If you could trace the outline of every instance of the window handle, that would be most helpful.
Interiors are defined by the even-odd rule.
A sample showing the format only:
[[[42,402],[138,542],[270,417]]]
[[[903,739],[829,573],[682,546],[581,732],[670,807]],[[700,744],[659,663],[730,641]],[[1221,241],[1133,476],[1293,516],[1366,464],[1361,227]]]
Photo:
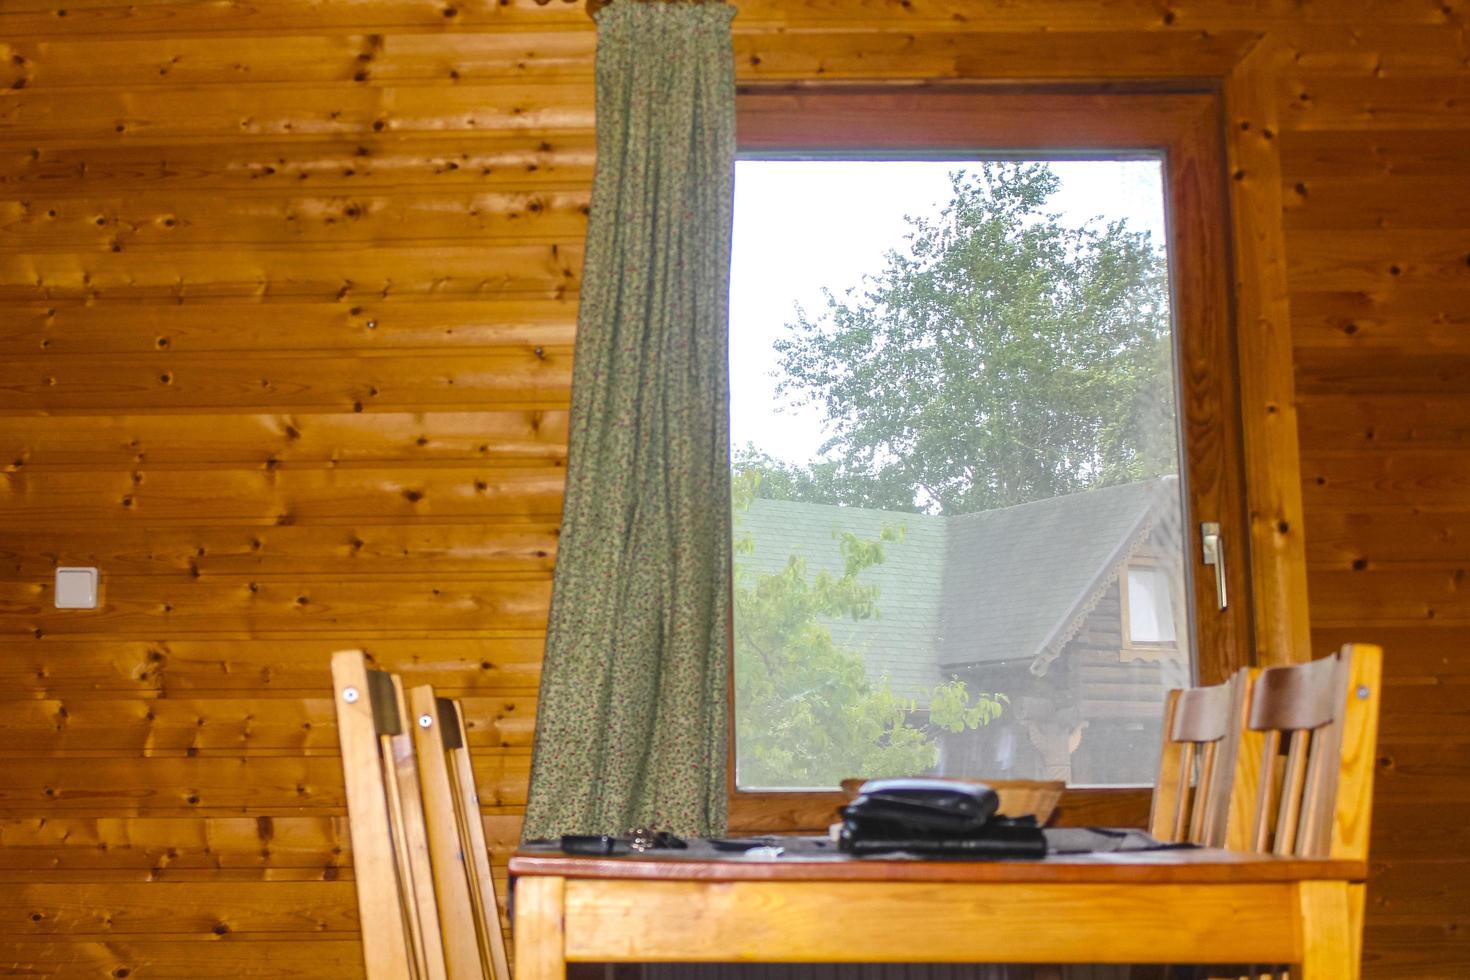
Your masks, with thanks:
[[[1217,522],[1202,522],[1200,526],[1203,564],[1214,566],[1218,609],[1223,610],[1227,607],[1227,591],[1224,543],[1221,536],[1221,525]]]

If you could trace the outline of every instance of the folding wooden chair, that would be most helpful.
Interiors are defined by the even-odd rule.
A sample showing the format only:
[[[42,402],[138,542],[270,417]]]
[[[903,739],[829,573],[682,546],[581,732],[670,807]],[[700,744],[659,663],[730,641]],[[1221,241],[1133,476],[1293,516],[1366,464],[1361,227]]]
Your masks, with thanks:
[[[1149,833],[1160,840],[1194,843],[1212,847],[1224,846],[1237,751],[1240,743],[1250,676],[1244,669],[1220,685],[1170,691],[1166,697],[1163,724],[1163,740],[1150,817]]]
[[[444,934],[444,946],[451,980],[511,980],[477,793],[473,777],[462,713],[457,701],[436,697],[431,686],[417,686],[408,691],[416,746],[436,891]]]
[[[395,676],[368,668],[363,653],[354,650],[334,653],[331,663],[364,955],[368,980],[448,980],[413,742],[407,726],[402,686]]]

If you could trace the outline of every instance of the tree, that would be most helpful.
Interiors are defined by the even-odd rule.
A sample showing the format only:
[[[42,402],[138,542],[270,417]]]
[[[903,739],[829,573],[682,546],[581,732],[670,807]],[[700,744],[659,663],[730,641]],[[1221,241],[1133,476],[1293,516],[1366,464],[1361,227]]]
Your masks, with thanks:
[[[799,309],[788,338],[776,343],[784,376],[777,390],[794,401],[818,403],[833,434],[821,450],[836,461],[789,468],[771,487],[807,499],[897,510],[963,513],[1005,506],[1173,472],[1176,467],[1167,280],[1164,263],[1146,233],[1130,231],[1122,222],[1073,229],[1044,209],[1060,181],[1045,164],[988,163],[950,176],[953,198],[937,219],[910,218],[909,252],[890,251],[883,270],[841,295],[826,291],[826,309],[816,318]]]
[[[828,624],[838,618],[869,619],[878,616],[878,589],[860,579],[864,571],[883,562],[885,548],[902,544],[904,530],[897,526],[885,527],[877,540],[865,540],[846,532],[835,541],[843,560],[842,573],[809,572],[805,558],[793,554],[777,574],[755,574],[740,559],[754,551],[753,538],[738,527],[740,518],[759,489],[763,473],[750,466],[734,474],[734,507],[737,523],[734,570],[735,674],[738,777],[742,785],[769,787],[830,787],[851,776],[911,775],[927,772],[938,762],[937,744],[913,701],[894,695],[886,680],[871,681],[859,655],[835,642]],[[952,680],[938,686],[930,696],[929,725],[957,732],[987,724],[1000,713],[1003,697],[971,696],[962,681]]]

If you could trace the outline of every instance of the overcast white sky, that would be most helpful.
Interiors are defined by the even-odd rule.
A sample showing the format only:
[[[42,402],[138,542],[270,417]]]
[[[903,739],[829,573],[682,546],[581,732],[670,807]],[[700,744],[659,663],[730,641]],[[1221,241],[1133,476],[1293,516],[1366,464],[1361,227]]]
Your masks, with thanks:
[[[936,215],[949,200],[949,173],[966,167],[963,161],[743,161],[737,161],[730,317],[732,444],[741,448],[748,440],[769,454],[794,462],[810,462],[824,438],[819,414],[811,408],[794,412],[777,401],[772,374],[778,367],[772,345],[793,319],[797,303],[814,315],[823,310],[823,286],[838,294],[883,268],[886,251],[905,248],[906,215]],[[1160,248],[1165,239],[1161,165],[1156,161],[1067,161],[1051,163],[1062,184],[1047,206],[1069,223],[1126,218],[1130,227],[1151,232]]]

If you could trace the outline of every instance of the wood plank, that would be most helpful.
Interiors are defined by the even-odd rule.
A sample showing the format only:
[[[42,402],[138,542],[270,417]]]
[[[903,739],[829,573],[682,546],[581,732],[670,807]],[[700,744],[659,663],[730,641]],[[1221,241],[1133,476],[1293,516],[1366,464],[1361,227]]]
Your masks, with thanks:
[[[1046,75],[1059,80],[1152,77],[1223,77],[1261,36],[1254,30],[1203,31],[1186,33],[1122,28],[1116,24],[1097,30],[1056,30],[1052,24],[1028,31],[987,28],[980,36],[955,30],[953,20],[940,30],[908,30],[881,33],[864,30],[741,32],[738,20],[733,44],[738,81],[833,79],[856,80],[1017,79],[1035,76],[1039,65],[1046,65]],[[1008,28],[1017,23],[1012,9],[1001,23]],[[1130,51],[1127,61],[1115,57],[1120,45]]]
[[[973,962],[978,954],[1004,962],[1178,962],[1205,949],[1232,949],[1243,958],[1263,962],[1295,960],[1297,939],[1282,905],[1291,885],[1220,886],[1192,892],[1185,886],[1158,884],[1142,890],[1083,884],[955,884],[900,882],[848,882],[837,892],[824,882],[731,881],[713,889],[688,881],[582,881],[566,881],[566,947],[568,960],[703,961],[737,960],[903,962],[918,949],[929,962]],[[1034,908],[1048,908],[1067,928],[1049,931],[1044,940],[1035,935]],[[842,931],[830,928],[835,915],[845,923]],[[935,916],[936,902],[944,903],[948,914]]]
[[[53,873],[91,872],[101,881],[103,875],[135,869],[157,878],[189,871],[284,871],[290,868],[343,874],[351,860],[350,836],[346,816],[126,817],[91,818],[60,815],[45,817],[0,819],[0,877],[33,868]],[[519,845],[521,814],[483,816],[487,840],[497,876],[502,876],[509,857]]]
[[[67,942],[54,939],[8,940],[0,944],[0,958],[20,975],[43,980],[73,980],[80,977],[134,977],[158,980],[335,980],[362,975],[361,943],[356,937],[333,940],[303,941],[299,935],[270,941],[252,940],[237,943],[211,934],[194,942],[140,938]]]
[[[0,538],[0,569],[35,580],[49,578],[57,565],[90,565],[106,569],[106,575],[182,577],[196,578],[215,575],[300,576],[305,568],[312,574],[371,580],[413,574],[549,574],[553,567],[559,532],[555,522],[501,523],[474,522],[461,524],[405,525],[364,525],[360,527],[133,527],[112,529],[101,541],[95,529],[23,531]]]
[[[1462,655],[1470,639],[1470,628],[1454,623],[1416,624],[1373,622],[1359,619],[1349,624],[1314,625],[1313,650],[1324,652],[1337,648],[1343,643],[1371,639],[1385,649],[1385,674],[1392,680],[1418,679],[1422,681],[1459,682],[1470,675],[1470,659]],[[1462,733],[1446,731],[1446,735]]]
[[[1458,512],[1441,513],[1405,508],[1397,512],[1366,513],[1324,508],[1309,512],[1307,524],[1308,559],[1314,570],[1381,570],[1390,575],[1398,568],[1427,565],[1450,571],[1463,565],[1470,536],[1470,513]]]
[[[1400,176],[1340,177],[1327,175],[1301,179],[1289,184],[1285,197],[1285,224],[1288,231],[1387,229],[1470,229],[1470,202],[1462,201],[1456,181],[1449,177],[1410,177]]]
[[[564,347],[574,342],[577,311],[575,300],[497,299],[449,300],[388,297],[324,303],[270,302],[263,298],[248,302],[143,302],[97,305],[61,302],[7,306],[5,322],[0,324],[0,354],[24,355],[174,354],[287,351],[330,351],[338,355],[356,352],[448,349],[489,353],[502,348]]]
[[[454,131],[416,139],[376,133],[355,139],[232,140],[227,143],[198,145],[111,143],[73,147],[58,146],[0,147],[0,185],[9,195],[44,193],[50,196],[89,199],[92,195],[132,191],[247,191],[256,189],[356,193],[425,186],[482,190],[581,188],[590,186],[593,162],[592,132],[484,134]]]
[[[1430,812],[1413,801],[1400,800],[1377,793],[1374,806],[1375,816],[1370,853],[1385,855],[1390,866],[1402,861],[1442,861],[1446,854],[1463,854],[1470,845],[1470,828],[1454,820],[1443,810]],[[1370,891],[1383,891],[1370,883]],[[1410,811],[1413,807],[1420,811],[1417,817]],[[1370,916],[1373,903],[1370,897]]]
[[[1450,128],[1442,130],[1354,130],[1286,131],[1280,135],[1283,176],[1288,183],[1320,176],[1346,177],[1399,176],[1412,177],[1455,176],[1470,166],[1470,149],[1462,131]]]
[[[57,300],[160,300],[180,302],[195,298],[258,299],[265,296],[355,301],[391,295],[482,296],[488,298],[520,295],[557,300],[577,291],[581,261],[581,245],[567,243],[559,245],[360,246],[356,248],[285,246],[244,250],[183,249],[131,249],[118,252],[13,254],[0,252],[0,303],[41,303]]]
[[[593,27],[583,11],[564,4],[541,4],[531,0],[507,0],[503,3],[450,5],[419,0],[392,0],[343,8],[329,5],[317,10],[304,10],[289,0],[254,0],[225,10],[207,0],[144,0],[120,8],[106,0],[81,0],[62,9],[38,0],[16,0],[0,19],[0,34],[36,37],[56,36],[291,33],[302,30],[323,32],[385,28],[412,28],[434,32],[487,29],[543,29],[563,27],[589,30]],[[453,17],[445,15],[444,10],[455,10]]]
[[[336,412],[401,411],[423,408],[462,410],[477,403],[486,407],[563,408],[570,402],[571,351],[561,346],[480,353],[364,356],[174,355],[167,353],[89,358],[10,357],[0,362],[0,413],[37,413],[50,410],[97,414],[110,405],[125,411],[162,410],[183,413],[200,409],[328,410]]]
[[[152,577],[110,576],[103,585],[100,608],[78,615],[75,610],[53,608],[50,583],[0,582],[0,618],[9,637],[39,632],[43,636],[85,635],[114,637],[171,634],[326,632],[339,636],[377,628],[460,629],[540,629],[546,622],[551,590],[550,575],[531,577],[461,579],[417,576],[376,584],[348,579],[256,580],[245,577],[203,578],[177,583]]]
[[[345,813],[345,797],[340,760],[330,756],[174,756],[132,757],[119,755],[105,758],[44,758],[25,763],[6,762],[7,777],[0,789],[0,811],[19,816],[41,814],[110,816],[194,813],[293,816],[312,812]],[[530,763],[529,751],[479,752],[474,761],[477,785],[484,808],[524,807]]]
[[[169,634],[150,640],[111,636],[85,640],[52,636],[20,640],[0,637],[0,689],[15,697],[64,698],[110,692],[141,697],[234,694],[241,697],[318,696],[330,687],[328,661],[332,652],[352,645],[365,650],[379,667],[401,674],[406,682],[431,683],[447,696],[500,696],[509,692],[536,692],[545,637],[540,629],[519,634],[497,629],[482,632],[423,629],[377,631],[355,628],[338,635],[298,635],[265,640],[243,635],[221,635],[198,640]]]
[[[202,464],[231,464],[245,468],[286,463],[370,463],[414,465],[447,462],[562,464],[567,456],[568,412],[564,409],[493,409],[487,405],[482,410],[453,412],[422,411],[354,413],[134,415],[120,413],[50,417],[0,415],[0,442],[16,454],[9,460],[0,455],[0,469],[9,472],[22,468],[126,468],[140,465],[187,466]]]
[[[1299,484],[1300,446],[1297,433],[1289,294],[1291,252],[1280,228],[1280,171],[1275,139],[1282,126],[1272,89],[1284,54],[1275,40],[1265,40],[1231,73],[1225,85],[1225,148],[1229,173],[1229,219],[1233,232],[1233,270],[1238,402],[1221,401],[1222,415],[1239,411],[1242,447],[1238,465],[1245,474],[1244,512],[1219,507],[1210,513],[1227,524],[1241,522],[1250,545],[1248,569],[1255,665],[1285,664],[1304,658],[1309,635],[1308,592],[1303,567],[1303,500]],[[1196,580],[1196,607],[1209,608],[1199,590],[1208,588]],[[1227,678],[1223,671],[1201,679],[1217,684]],[[1210,360],[1220,364],[1221,353],[1216,350]],[[1245,660],[1235,659],[1230,667],[1245,666]],[[1219,434],[1230,439],[1228,426]]]
[[[1296,364],[1302,390],[1311,394],[1369,396],[1415,394],[1434,396],[1463,394],[1470,383],[1470,354],[1436,352],[1432,348],[1403,352],[1375,352],[1369,357],[1316,348],[1304,348],[1297,351]]]
[[[1360,18],[1357,22],[1282,24],[1275,29],[1291,52],[1293,68],[1311,75],[1330,73],[1351,73],[1359,76],[1438,73],[1451,74],[1462,70],[1470,53],[1463,32],[1445,30],[1434,24],[1398,24],[1379,21],[1366,31]]]
[[[362,81],[377,84],[412,81],[445,83],[511,79],[562,80],[591,76],[596,33],[586,29],[571,31],[388,33],[341,32],[263,37],[173,36],[160,38],[86,39],[62,36],[46,40],[18,35],[0,45],[0,87],[10,87],[20,80],[32,91],[89,86],[137,89],[215,84],[234,85],[286,81],[297,85]]]
[[[131,521],[140,528],[154,522],[281,525],[354,523],[358,520],[397,524],[418,519],[487,520],[505,515],[556,520],[560,513],[564,470],[560,467],[426,467],[414,469],[367,467],[321,468],[284,464],[256,470],[139,468],[130,472],[16,471],[5,473],[0,493],[0,512],[9,520],[45,527]]]
[[[1463,231],[1415,230],[1357,232],[1337,231],[1296,231],[1288,236],[1289,275],[1293,285],[1318,290],[1379,290],[1398,285],[1465,288],[1470,285],[1470,264],[1467,259],[1466,235]]]
[[[1414,798],[1420,801],[1421,805],[1441,807],[1463,807],[1470,799],[1470,779],[1465,776],[1463,750],[1456,744],[1444,748],[1457,751],[1459,755],[1452,770],[1449,763],[1419,758],[1406,762],[1402,757],[1406,749],[1417,747],[1401,745],[1389,747],[1380,753],[1378,779],[1383,784],[1380,792],[1386,797],[1403,799]],[[1430,751],[1440,751],[1439,746]]]
[[[1470,128],[1470,79],[1462,74],[1433,74],[1380,77],[1356,73],[1315,76],[1299,74],[1288,80],[1283,125],[1284,129],[1315,130],[1428,129],[1443,130]]]
[[[1386,980],[1422,980],[1426,978],[1454,978],[1464,970],[1465,953],[1459,920],[1431,924],[1397,925],[1376,925],[1370,909],[1365,935],[1364,966],[1365,975]]]
[[[1440,860],[1400,860],[1374,863],[1374,887],[1370,889],[1369,908],[1379,923],[1442,922],[1453,921],[1457,898],[1466,876],[1470,874],[1470,862],[1460,858],[1442,856]]]
[[[1346,622],[1429,622],[1462,624],[1470,620],[1470,589],[1466,588],[1467,569],[1462,565],[1439,569],[1413,569],[1397,568],[1344,571],[1313,569],[1309,574],[1314,600],[1313,619],[1317,623],[1341,625]]]
[[[35,196],[0,202],[0,228],[13,248],[28,252],[174,249],[227,246],[334,245],[350,247],[396,243],[516,243],[551,244],[576,241],[585,236],[589,194],[585,189],[541,192],[485,192],[415,190],[393,193],[306,193],[299,187],[272,193],[262,187],[229,194],[208,193],[75,198]]]
[[[28,884],[0,889],[0,942],[14,938],[109,936],[159,937],[176,934],[245,936],[276,933],[317,934],[323,938],[355,936],[358,931],[353,882],[189,884],[177,883],[66,885]]]
[[[336,751],[338,735],[331,697],[303,699],[195,699],[167,697],[155,699],[0,700],[0,756],[9,759],[95,753],[101,747],[117,752],[136,753],[296,751],[318,753]],[[472,750],[487,751],[509,748],[530,749],[534,737],[535,697],[472,698],[461,701]]]
[[[1303,459],[1304,494],[1311,509],[1347,509],[1359,511],[1406,510],[1413,508],[1435,508],[1462,512],[1470,502],[1470,458],[1462,454],[1414,449],[1397,449],[1370,455],[1357,453],[1309,453]]]
[[[293,83],[264,83],[245,86],[179,86],[160,89],[40,91],[0,103],[0,142],[15,145],[53,142],[230,140],[243,137],[312,138],[332,136],[350,140],[373,133],[416,134],[469,130],[478,132],[584,130],[593,128],[593,89],[590,79],[581,82],[371,86],[354,82],[300,86]]]
[[[1343,291],[1303,290],[1295,294],[1293,305],[1294,338],[1299,350],[1321,357],[1331,353],[1390,353],[1401,356],[1418,352],[1463,355],[1467,347],[1466,335],[1470,317],[1465,291],[1454,286],[1392,286],[1383,289]]]

